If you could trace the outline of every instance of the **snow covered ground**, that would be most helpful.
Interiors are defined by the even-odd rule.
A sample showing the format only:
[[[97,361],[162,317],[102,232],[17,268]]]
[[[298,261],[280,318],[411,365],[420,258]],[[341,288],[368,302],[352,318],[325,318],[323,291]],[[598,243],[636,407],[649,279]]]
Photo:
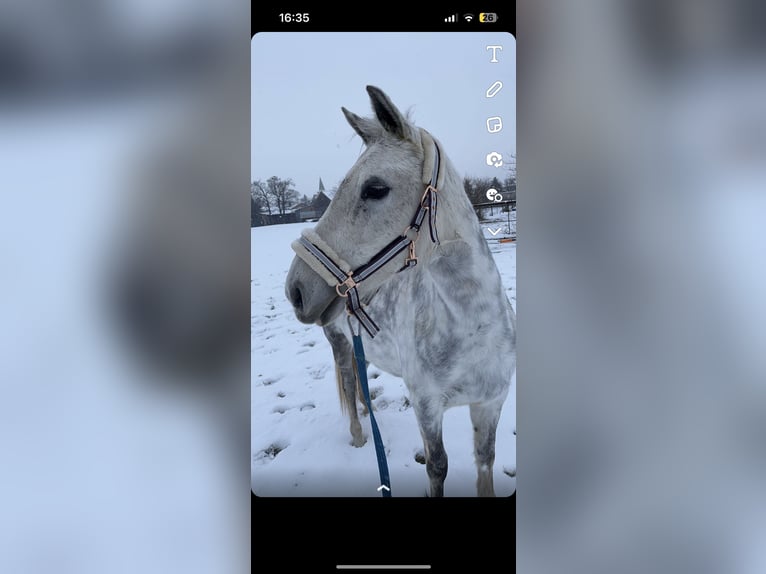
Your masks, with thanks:
[[[368,416],[360,419],[368,442],[361,448],[352,447],[347,415],[341,414],[331,349],[320,327],[299,323],[284,295],[284,281],[293,256],[290,244],[310,222],[255,228],[251,230],[251,383],[252,390],[251,465],[252,490],[260,496],[381,496],[376,490],[380,483]],[[422,457],[422,442],[403,381],[370,365],[368,372],[375,413],[387,451],[393,496],[424,496],[429,488],[425,465],[415,460]],[[473,458],[473,441],[468,406],[449,409],[444,418],[444,443],[449,459],[449,470],[445,485],[445,496],[475,496],[476,469]],[[515,490],[516,451],[515,430],[515,377],[498,428],[494,477],[496,494],[509,497]],[[516,244],[498,242],[508,231],[504,228],[493,237],[486,228],[497,230],[506,221],[504,213],[495,223],[485,222],[484,229],[512,304],[516,309]]]

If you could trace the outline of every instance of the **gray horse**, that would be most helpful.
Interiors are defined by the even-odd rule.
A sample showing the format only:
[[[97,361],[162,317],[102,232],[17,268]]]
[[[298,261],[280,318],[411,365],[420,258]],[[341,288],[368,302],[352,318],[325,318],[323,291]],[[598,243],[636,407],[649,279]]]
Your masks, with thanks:
[[[493,471],[497,425],[515,367],[515,314],[503,290],[501,278],[459,176],[438,143],[428,132],[411,124],[379,88],[367,86],[376,118],[362,118],[342,108],[346,119],[367,146],[341,183],[330,205],[313,230],[304,230],[303,237],[345,273],[368,266],[399,237],[410,238],[410,247],[388,261],[362,282],[338,281],[297,242],[293,244],[297,254],[286,279],[286,293],[300,322],[320,324],[333,350],[342,402],[351,417],[350,429],[354,446],[363,446],[365,440],[356,407],[357,387],[351,342],[352,330],[358,329],[357,319],[344,312],[352,285],[366,317],[372,318],[380,332],[360,328],[369,362],[405,381],[423,440],[431,496],[442,496],[449,463],[442,439],[443,412],[452,406],[469,405],[474,434],[474,452],[478,470],[477,491],[479,496],[494,496]],[[434,233],[413,233],[413,215],[425,210],[424,226],[435,225]]]

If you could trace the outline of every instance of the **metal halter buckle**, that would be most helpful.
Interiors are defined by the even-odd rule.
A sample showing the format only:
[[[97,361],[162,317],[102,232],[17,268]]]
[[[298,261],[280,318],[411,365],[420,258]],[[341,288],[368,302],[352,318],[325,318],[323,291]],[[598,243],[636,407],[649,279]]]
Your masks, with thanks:
[[[416,263],[417,265],[418,259],[415,252],[415,243],[413,240],[409,245],[409,251],[408,256],[405,261],[405,265],[409,265],[411,261],[414,261],[415,265]]]
[[[348,292],[353,288],[358,285],[352,277],[353,271],[348,272],[348,276],[343,282],[339,283],[335,286],[336,292],[339,296],[344,298],[348,296]],[[344,291],[340,291],[343,286],[347,287]]]
[[[420,203],[421,207],[426,208],[424,209],[429,209],[429,205],[425,204],[428,198],[430,193],[437,193],[438,191],[436,188],[429,184],[426,188],[421,198],[421,202]]]

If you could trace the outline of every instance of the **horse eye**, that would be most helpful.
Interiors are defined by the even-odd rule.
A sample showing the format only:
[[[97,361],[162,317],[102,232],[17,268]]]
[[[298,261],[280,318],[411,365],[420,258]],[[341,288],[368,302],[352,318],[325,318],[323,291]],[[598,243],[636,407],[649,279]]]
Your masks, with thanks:
[[[363,187],[361,196],[363,200],[370,199],[378,200],[383,198],[389,193],[390,189],[384,182],[376,178],[372,178],[366,182]]]

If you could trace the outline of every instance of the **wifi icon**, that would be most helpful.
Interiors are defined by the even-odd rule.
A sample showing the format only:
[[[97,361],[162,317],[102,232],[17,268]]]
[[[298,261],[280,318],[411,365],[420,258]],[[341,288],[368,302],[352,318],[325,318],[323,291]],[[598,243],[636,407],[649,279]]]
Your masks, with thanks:
[[[465,21],[470,22],[473,20],[474,16],[473,14],[466,14],[463,16]]]

